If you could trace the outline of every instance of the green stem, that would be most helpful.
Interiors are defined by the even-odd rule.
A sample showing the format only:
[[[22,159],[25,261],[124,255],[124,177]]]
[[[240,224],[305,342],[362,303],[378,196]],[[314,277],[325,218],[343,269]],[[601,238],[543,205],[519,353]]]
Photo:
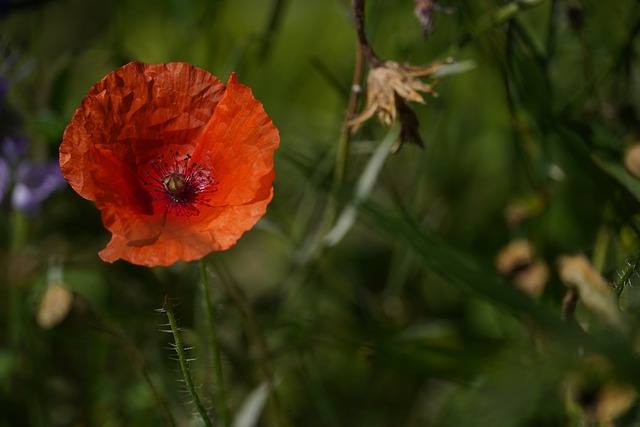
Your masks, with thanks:
[[[303,258],[305,264],[320,259],[324,248],[323,240],[326,234],[333,227],[337,212],[338,205],[337,200],[345,178],[352,128],[349,123],[355,115],[360,95],[366,56],[365,47],[362,43],[362,36],[366,38],[363,25],[363,5],[361,1],[354,0],[353,5],[357,24],[358,42],[356,46],[356,60],[351,89],[344,120],[337,148],[330,193],[323,211],[319,226],[304,253]],[[374,55],[370,49],[369,54]]]
[[[592,258],[592,264],[595,270],[601,274],[605,266],[607,254],[609,247],[611,239],[611,234],[609,230],[606,225],[602,225],[599,229],[596,238]]]
[[[282,21],[286,6],[287,0],[273,0],[269,21],[262,37],[262,45],[260,49],[259,58],[263,61],[268,55],[276,32]]]
[[[197,410],[206,427],[213,427],[213,426],[196,392],[188,366],[183,343],[180,336],[179,331],[172,307],[168,300],[165,297],[165,302],[163,307],[167,315],[174,338],[176,351],[177,351],[180,365],[187,389],[193,400]]]
[[[24,327],[28,324],[24,320],[24,295],[22,291],[24,278],[16,274],[17,270],[13,268],[9,268],[8,287],[9,294],[8,299],[9,302],[7,312],[9,331],[9,345],[16,351],[23,348],[25,342],[25,338],[28,334]],[[10,222],[10,257],[17,256],[25,245],[27,238],[27,231],[28,225],[24,215],[16,211],[11,213]]]
[[[225,390],[222,372],[222,368],[219,344],[218,340],[216,319],[213,310],[210,296],[206,266],[202,258],[199,262],[200,269],[201,283],[206,314],[210,330],[210,347],[216,386],[215,401],[216,410],[223,426],[228,427],[230,423],[229,413],[227,407]]]
[[[269,398],[268,403],[276,417],[277,425],[281,427],[288,427],[291,425],[281,403],[275,386],[273,370],[269,362],[268,347],[258,322],[245,296],[239,288],[229,276],[226,272],[222,264],[216,259],[212,259],[211,264],[218,278],[225,288],[227,292],[238,308],[242,316],[251,340],[257,347],[258,352],[257,363],[269,388]]]

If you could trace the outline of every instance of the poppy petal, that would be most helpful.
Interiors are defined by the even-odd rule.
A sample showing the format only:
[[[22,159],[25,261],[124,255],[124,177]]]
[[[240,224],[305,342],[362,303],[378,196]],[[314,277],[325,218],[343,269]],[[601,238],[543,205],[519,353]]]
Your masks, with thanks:
[[[270,191],[262,186],[261,177],[273,173],[273,154],[279,143],[278,131],[264,110],[262,104],[254,98],[250,89],[246,86],[238,83],[235,74],[232,74],[227,84],[227,89],[209,123],[200,137],[200,141],[193,155],[194,159],[204,158],[209,160],[212,168],[218,175],[225,178],[219,180],[218,193],[212,203],[218,206],[243,204],[255,200],[257,191],[262,190],[261,197],[266,198]]]
[[[219,209],[218,214],[202,233],[174,234],[163,233],[157,240],[143,241],[132,241],[120,235],[113,234],[112,238],[105,249],[99,252],[99,256],[105,261],[113,262],[121,258],[134,264],[146,266],[169,265],[173,264],[176,260],[191,261],[199,259],[214,251],[224,250],[234,245],[240,235],[252,227],[265,213],[268,202],[272,199],[273,190],[268,198],[257,203],[239,206],[231,206],[223,209]],[[237,218],[245,218],[244,222],[239,222]]]
[[[187,261],[201,258],[213,250],[224,250],[234,245],[242,234],[251,228],[266,211],[266,207],[273,197],[272,183],[275,177],[273,170],[273,154],[279,143],[278,131],[266,114],[261,103],[254,99],[250,89],[238,83],[234,74],[228,83],[227,88],[208,124],[198,141],[192,156],[193,160],[213,169],[217,183],[217,191],[207,206],[202,206],[199,216],[187,218],[166,217],[161,236],[149,242],[141,240],[134,242],[119,237],[112,227],[114,237],[100,256],[107,262],[121,257],[135,264],[152,265],[169,265],[176,259]],[[125,229],[130,227],[123,223]]]
[[[63,175],[80,195],[95,202],[101,212],[104,225],[112,234],[112,239],[99,254],[103,260],[111,262],[121,259],[144,266],[169,265],[178,260],[189,261],[200,258],[215,250],[225,250],[231,246],[263,216],[273,195],[273,154],[279,143],[278,131],[249,88],[238,83],[235,74],[230,77],[226,89],[219,80],[205,71],[184,63],[148,65],[132,62],[111,73],[93,87],[76,112],[64,135],[60,151],[60,162]]]
[[[76,111],[65,131],[60,149],[60,163],[63,176],[80,195],[90,200],[95,200],[96,185],[94,181],[94,168],[100,168],[93,157],[93,149],[106,150],[133,164],[141,157],[143,161],[153,147],[172,145],[180,146],[191,142],[202,132],[224,91],[224,86],[221,81],[209,73],[186,63],[148,64],[133,62],[115,70],[93,86]]]

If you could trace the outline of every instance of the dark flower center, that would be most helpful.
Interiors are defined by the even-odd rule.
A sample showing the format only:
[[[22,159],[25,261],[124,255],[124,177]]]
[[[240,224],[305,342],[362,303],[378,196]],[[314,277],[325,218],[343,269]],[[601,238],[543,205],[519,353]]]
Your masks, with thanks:
[[[178,216],[193,216],[201,213],[196,205],[208,205],[209,200],[208,196],[216,191],[216,181],[209,171],[205,169],[198,163],[191,161],[191,155],[186,155],[181,159],[179,153],[169,149],[168,160],[163,153],[150,163],[151,171],[147,170],[146,174],[150,181],[145,181],[144,185],[152,187],[153,201],[165,201],[167,212],[174,212]]]
[[[173,196],[178,196],[185,191],[186,186],[185,177],[182,173],[175,172],[171,172],[162,181],[165,188],[167,192]]]

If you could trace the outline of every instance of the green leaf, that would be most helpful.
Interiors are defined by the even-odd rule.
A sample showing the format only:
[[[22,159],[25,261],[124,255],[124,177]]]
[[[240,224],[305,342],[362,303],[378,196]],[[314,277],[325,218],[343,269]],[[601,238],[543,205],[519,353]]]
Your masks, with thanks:
[[[621,164],[613,161],[603,159],[596,156],[592,156],[595,164],[621,184],[640,202],[640,181],[629,174]]]
[[[425,265],[455,286],[459,286],[475,293],[502,308],[516,315],[526,315],[537,322],[542,328],[567,341],[577,344],[585,343],[586,337],[583,331],[573,325],[561,321],[558,314],[543,304],[533,300],[521,292],[511,287],[495,273],[488,272],[475,263],[472,256],[454,248],[418,227],[410,218],[400,218],[390,215],[387,209],[368,201],[362,205],[361,212],[374,223],[376,229],[408,245],[420,255]]]
[[[453,75],[464,73],[472,70],[476,68],[477,66],[476,62],[472,60],[464,60],[464,61],[449,63],[442,64],[434,73],[430,75],[431,78],[438,79]]]
[[[264,408],[269,392],[269,382],[264,382],[251,392],[243,404],[233,422],[232,427],[255,427],[258,423],[260,415]]]
[[[353,225],[357,217],[357,209],[360,204],[369,197],[384,163],[390,152],[392,147],[398,138],[400,131],[400,127],[395,127],[388,132],[386,136],[376,149],[362,173],[356,185],[354,195],[352,200],[343,210],[331,231],[325,236],[324,243],[328,246],[332,246],[340,242]]]

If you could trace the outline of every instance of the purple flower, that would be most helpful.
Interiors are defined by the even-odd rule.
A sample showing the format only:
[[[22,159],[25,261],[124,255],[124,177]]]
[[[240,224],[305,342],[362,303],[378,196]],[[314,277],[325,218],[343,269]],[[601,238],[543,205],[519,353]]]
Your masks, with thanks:
[[[21,136],[3,136],[0,145],[0,201],[10,192],[11,207],[28,215],[34,215],[38,213],[41,203],[56,190],[65,184],[60,171],[57,161],[35,163],[25,158],[28,148],[28,141]]]
[[[456,9],[452,8],[441,6],[436,0],[414,0],[415,4],[414,13],[420,24],[424,38],[433,30],[434,21],[433,12],[436,11],[447,13],[454,13]]]
[[[23,161],[18,166],[15,173],[15,185],[13,189],[11,200],[12,206],[16,209],[30,215],[34,215],[38,213],[41,203],[51,195],[56,190],[65,184],[57,161],[51,161],[44,163],[34,163],[27,161]]]
[[[16,82],[30,72],[34,64],[31,60],[25,62],[19,61],[20,57],[18,52],[0,42],[0,102],[3,108],[1,114],[3,133],[0,137],[0,201],[6,197],[10,198],[12,208],[23,212],[28,215],[33,215],[39,212],[40,204],[54,191],[65,184],[60,171],[57,161],[34,163],[26,158],[29,142],[26,138],[16,135],[20,122],[19,118],[5,102],[5,97],[12,83]],[[8,0],[0,0],[0,15],[9,4]]]
[[[13,165],[17,163],[26,153],[28,147],[28,143],[26,139],[22,137],[5,136],[2,141],[2,143],[0,146],[0,155],[10,163]]]
[[[429,0],[415,0],[415,7],[414,11],[415,15],[418,20],[423,31],[423,35],[425,35],[432,30],[433,22],[433,10],[435,5],[435,1]]]

